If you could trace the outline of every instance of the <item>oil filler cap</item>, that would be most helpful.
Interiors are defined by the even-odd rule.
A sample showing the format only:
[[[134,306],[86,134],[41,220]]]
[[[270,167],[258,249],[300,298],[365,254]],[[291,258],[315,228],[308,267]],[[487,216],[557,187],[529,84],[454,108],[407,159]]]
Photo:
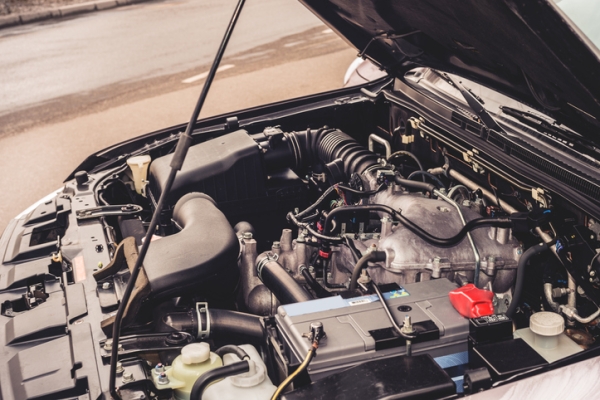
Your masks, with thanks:
[[[181,358],[183,363],[187,365],[194,364],[202,363],[206,361],[210,358],[210,347],[208,343],[201,342],[203,343],[194,343],[184,346],[181,350]]]

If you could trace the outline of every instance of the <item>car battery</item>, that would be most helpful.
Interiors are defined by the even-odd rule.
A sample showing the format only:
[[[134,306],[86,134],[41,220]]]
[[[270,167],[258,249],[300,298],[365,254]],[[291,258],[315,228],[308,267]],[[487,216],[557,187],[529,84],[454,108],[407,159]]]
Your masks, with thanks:
[[[308,367],[308,376],[314,381],[366,361],[406,354],[405,340],[396,334],[377,296],[374,294],[347,298],[339,296],[280,306],[275,317],[278,347],[276,353],[285,360],[280,360],[280,365],[285,364],[291,367],[300,363],[307,353],[311,344],[307,336],[312,322],[321,322],[326,335],[320,342],[317,354]],[[457,286],[446,278],[407,284],[392,290],[382,288],[384,298],[397,324],[401,326],[406,314],[411,317],[414,328],[419,332],[412,345],[413,354],[429,354],[437,361],[442,359],[446,365],[453,359],[458,360],[455,365],[466,362],[469,320],[461,316],[450,303],[448,293]]]

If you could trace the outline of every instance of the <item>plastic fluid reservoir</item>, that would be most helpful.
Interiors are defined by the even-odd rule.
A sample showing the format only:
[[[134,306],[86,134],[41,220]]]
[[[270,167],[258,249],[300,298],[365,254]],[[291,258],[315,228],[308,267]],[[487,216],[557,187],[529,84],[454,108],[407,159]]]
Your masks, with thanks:
[[[535,335],[534,343],[541,348],[548,349],[557,348],[559,337],[564,332],[564,320],[561,315],[551,312],[539,312],[534,314],[530,318],[530,329]]]
[[[266,367],[255,347],[251,345],[241,345],[240,347],[250,356],[250,371],[246,373],[235,376],[228,377],[209,386],[204,392],[201,400],[269,400],[277,388],[272,383],[267,375]],[[231,354],[225,354],[223,360],[225,365],[241,361],[236,355]]]
[[[146,196],[145,190],[147,181],[147,174],[150,162],[152,161],[150,155],[144,155],[138,156],[131,157],[127,159],[127,163],[131,170],[133,180],[136,192],[141,195]]]
[[[172,364],[171,368],[167,369],[165,373],[168,379],[168,387],[174,389],[175,398],[179,400],[189,400],[192,387],[199,376],[208,371],[223,365],[220,357],[211,351],[208,343],[192,343],[182,348],[180,355],[176,357]]]

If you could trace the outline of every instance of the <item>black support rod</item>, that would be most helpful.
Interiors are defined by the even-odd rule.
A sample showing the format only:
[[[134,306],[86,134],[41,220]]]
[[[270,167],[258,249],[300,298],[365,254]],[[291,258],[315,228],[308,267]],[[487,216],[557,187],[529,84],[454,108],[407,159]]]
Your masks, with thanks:
[[[134,287],[153,235],[159,221],[161,213],[177,173],[181,169],[189,148],[192,142],[191,134],[197,121],[218,68],[225,51],[244,4],[246,0],[239,0],[230,21],[220,46],[214,60],[185,132],[180,136],[170,165],[171,170],[153,215],[144,240],[134,267],[115,316],[112,335],[113,344],[111,355],[109,388],[111,396],[115,399],[122,400],[117,390],[116,385],[116,366],[118,359],[118,345],[123,315]]]

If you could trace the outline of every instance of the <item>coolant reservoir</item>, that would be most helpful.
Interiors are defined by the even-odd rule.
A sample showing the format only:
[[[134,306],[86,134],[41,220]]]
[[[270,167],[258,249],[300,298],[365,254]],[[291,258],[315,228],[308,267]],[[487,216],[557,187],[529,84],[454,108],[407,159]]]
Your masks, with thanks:
[[[143,155],[141,156],[137,156],[131,157],[127,159],[127,163],[131,171],[132,175],[132,179],[134,183],[136,192],[141,195],[146,196],[145,190],[147,182],[147,178],[148,168],[152,158],[148,155]]]
[[[221,358],[210,350],[210,346],[206,343],[192,343],[182,348],[181,355],[177,356],[170,367],[164,368],[159,364],[152,372],[154,382],[158,389],[165,389],[170,388],[174,390],[174,395],[177,400],[189,400],[191,391],[194,384],[198,377],[206,372],[223,365]]]
[[[241,345],[240,347],[249,355],[250,371],[246,373],[235,376],[228,377],[220,381],[209,386],[204,392],[201,400],[269,400],[276,389],[268,377],[265,364],[256,349],[251,345]],[[232,364],[241,360],[235,355],[231,354],[224,354],[223,361],[225,365]]]

